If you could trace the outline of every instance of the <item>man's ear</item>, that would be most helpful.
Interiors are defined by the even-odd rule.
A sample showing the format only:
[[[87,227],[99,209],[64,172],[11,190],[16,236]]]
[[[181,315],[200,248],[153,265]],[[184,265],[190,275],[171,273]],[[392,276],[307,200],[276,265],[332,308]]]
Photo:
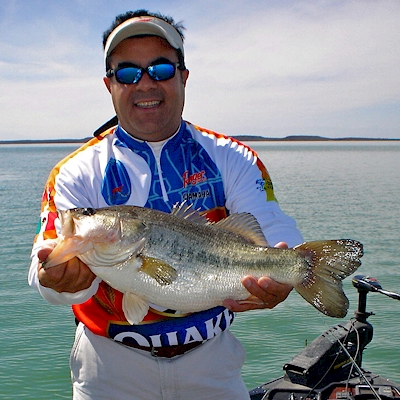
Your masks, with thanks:
[[[106,77],[104,77],[103,80],[104,84],[106,85],[107,89],[109,92],[110,94],[111,92],[111,82],[110,78]]]
[[[189,76],[189,71],[190,70],[186,69],[182,71],[181,70],[181,75],[183,84],[186,88],[186,83]]]

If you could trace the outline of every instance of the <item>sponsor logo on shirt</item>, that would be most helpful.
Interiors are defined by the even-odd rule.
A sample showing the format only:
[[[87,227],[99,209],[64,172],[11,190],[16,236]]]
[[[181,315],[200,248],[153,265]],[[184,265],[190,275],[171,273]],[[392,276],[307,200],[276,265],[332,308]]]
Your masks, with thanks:
[[[202,199],[210,196],[210,190],[208,189],[198,192],[186,193],[183,194],[183,200],[186,201],[191,200]]]
[[[265,191],[265,183],[264,179],[257,179],[256,182],[256,186],[257,190],[261,191]]]
[[[193,185],[193,186],[203,182],[207,181],[207,179],[205,175],[205,170],[202,170],[202,171],[194,173],[190,175],[189,176],[189,171],[185,171],[182,176],[183,180],[183,187],[185,188],[189,185]]]
[[[222,307],[216,307],[209,310],[192,314],[186,317],[170,319],[155,323],[148,324],[130,325],[110,322],[108,329],[108,336],[116,341],[125,342],[129,342],[147,347],[158,347],[188,344],[194,342],[200,342],[211,339],[229,328],[234,318],[234,313],[229,310]]]

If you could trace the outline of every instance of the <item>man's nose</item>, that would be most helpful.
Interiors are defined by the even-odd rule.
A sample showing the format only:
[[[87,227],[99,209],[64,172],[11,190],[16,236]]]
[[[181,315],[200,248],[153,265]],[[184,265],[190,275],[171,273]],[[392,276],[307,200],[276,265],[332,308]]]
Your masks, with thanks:
[[[154,80],[150,78],[149,74],[147,72],[143,72],[141,79],[135,85],[137,90],[147,90],[151,88],[153,88],[157,86],[157,81]]]

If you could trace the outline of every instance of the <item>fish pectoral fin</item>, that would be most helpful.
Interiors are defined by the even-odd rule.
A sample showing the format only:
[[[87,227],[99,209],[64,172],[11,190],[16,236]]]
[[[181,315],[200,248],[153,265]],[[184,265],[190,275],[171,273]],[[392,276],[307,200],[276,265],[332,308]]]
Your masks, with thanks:
[[[260,246],[269,247],[268,241],[267,241],[257,220],[252,214],[248,213],[236,213],[230,215],[226,218],[215,223],[214,226],[218,226],[219,228],[224,229],[242,237],[245,241]]]
[[[128,292],[123,295],[122,306],[123,311],[126,318],[128,322],[132,325],[139,324],[147,314],[149,309],[149,305],[144,299],[137,295],[130,292]]]
[[[159,259],[145,256],[141,255],[142,256],[138,256],[142,259],[142,265],[139,271],[145,273],[156,280],[159,284],[163,286],[172,284],[173,281],[177,278],[178,274],[176,270],[171,266],[165,262]]]

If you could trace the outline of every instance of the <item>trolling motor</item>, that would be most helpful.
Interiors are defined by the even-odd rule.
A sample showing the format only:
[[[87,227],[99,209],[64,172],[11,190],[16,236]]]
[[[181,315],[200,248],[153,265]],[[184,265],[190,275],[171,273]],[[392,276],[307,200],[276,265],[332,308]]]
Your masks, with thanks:
[[[374,314],[366,312],[366,305],[367,293],[371,291],[377,291],[382,289],[380,285],[376,279],[358,275],[352,279],[353,286],[358,289],[359,297],[358,309],[355,313],[355,318],[344,324],[338,324],[329,329],[317,338],[300,353],[293,358],[290,362],[283,367],[291,382],[311,387],[316,387],[323,386],[329,381],[340,381],[349,377],[355,369],[353,360],[359,368],[361,367],[363,351],[373,337],[373,328],[371,324],[367,322],[367,318]]]
[[[373,327],[367,320],[373,313],[366,312],[367,293],[372,292],[378,292],[394,299],[400,300],[400,294],[384,290],[376,279],[368,276],[356,275],[352,280],[353,286],[358,290],[359,298],[358,307],[352,319],[346,323],[340,323],[332,327],[319,336],[289,362],[283,366],[285,375],[250,391],[251,400],[292,400],[357,399],[382,398],[391,399],[400,397],[400,385],[361,369],[363,351],[373,338]]]
[[[352,279],[352,283],[354,287],[358,289],[359,297],[358,310],[355,311],[355,319],[360,322],[365,322],[370,315],[374,314],[366,312],[366,301],[368,292],[377,292],[387,296],[394,299],[400,300],[400,294],[393,292],[387,291],[382,289],[382,287],[379,283],[376,278],[358,275]]]

